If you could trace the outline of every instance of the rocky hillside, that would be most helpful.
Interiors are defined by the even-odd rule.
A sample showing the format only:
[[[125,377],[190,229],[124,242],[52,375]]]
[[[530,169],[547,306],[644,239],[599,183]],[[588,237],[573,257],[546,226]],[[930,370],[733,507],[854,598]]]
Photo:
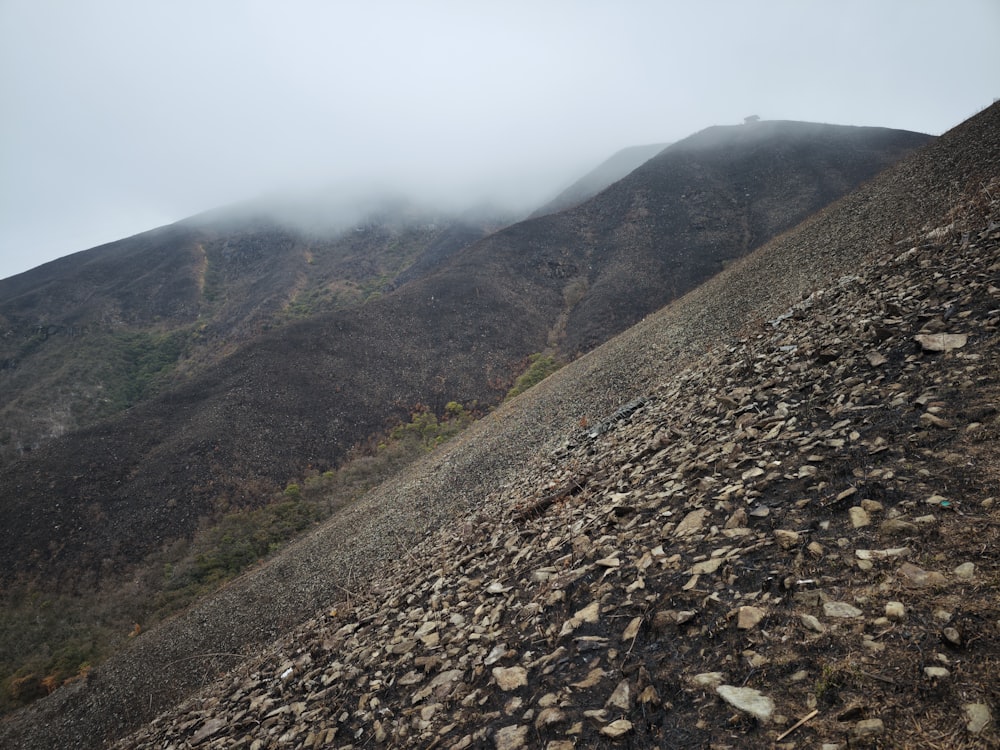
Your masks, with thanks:
[[[487,406],[499,402],[532,353],[549,350],[569,359],[601,343],[823,206],[929,139],[924,135],[893,130],[778,122],[710,129],[670,147],[648,164],[571,211],[522,222],[466,246],[460,230],[386,218],[325,242],[241,219],[237,230],[217,221],[188,223],[86,254],[75,278],[62,261],[53,279],[35,272],[3,282],[16,308],[33,321],[56,303],[73,326],[84,313],[149,324],[122,354],[127,371],[158,388],[106,420],[50,439],[0,469],[0,576],[70,593],[130,578],[129,566],[198,528],[214,512],[258,506],[293,480],[338,466],[352,448],[384,433],[422,403],[439,414],[449,401]],[[81,395],[98,369],[85,366],[105,350],[96,335],[42,340],[0,377],[33,388],[43,408],[57,409],[61,389]],[[178,343],[157,328],[158,301],[174,301],[193,326]],[[72,341],[87,349],[86,359],[44,359]],[[50,383],[30,364],[46,360],[47,373],[70,380]],[[174,275],[155,273],[157,259],[180,266]],[[159,287],[173,279],[187,291],[171,296]],[[121,277],[111,273],[116,257],[128,271]],[[193,336],[199,356],[185,354]]]
[[[3,724],[3,741],[22,747],[95,747],[147,722],[119,747],[433,746],[438,747],[795,746],[996,747],[1000,520],[997,507],[1000,286],[1000,106],[994,106],[872,182],[502,408],[405,476],[388,483],[273,561],[185,615],[137,638],[129,652]],[[155,717],[157,712],[197,687],[194,697]]]

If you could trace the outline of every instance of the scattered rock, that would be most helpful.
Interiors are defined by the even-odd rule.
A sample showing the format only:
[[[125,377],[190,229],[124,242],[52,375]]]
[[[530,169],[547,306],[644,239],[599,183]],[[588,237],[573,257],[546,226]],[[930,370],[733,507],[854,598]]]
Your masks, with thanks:
[[[968,703],[963,706],[968,722],[965,728],[972,734],[979,734],[992,722],[992,715],[989,706],[983,703]]]
[[[936,572],[930,572],[910,563],[903,563],[898,570],[898,574],[908,586],[922,588],[938,586],[946,584],[947,580],[943,574]]]
[[[605,707],[612,707],[617,708],[623,711],[629,711],[632,707],[632,692],[628,680],[622,680],[617,686],[605,703]]]
[[[774,532],[775,538],[780,547],[787,550],[795,548],[799,545],[800,536],[797,532],[789,530],[779,529]]]
[[[527,670],[523,667],[515,666],[510,668],[498,667],[494,667],[492,673],[496,681],[499,688],[504,691],[510,691],[527,684]]]
[[[904,620],[906,612],[905,607],[901,602],[895,601],[890,601],[885,606],[885,616],[891,620]]]
[[[496,750],[517,750],[526,746],[529,728],[527,726],[513,725],[509,725],[504,727],[497,731],[494,739]]]
[[[721,685],[724,679],[724,675],[720,672],[707,672],[695,675],[691,678],[691,682],[694,686],[713,689]]]
[[[851,523],[854,528],[861,528],[867,526],[871,523],[870,517],[867,511],[863,508],[859,506],[852,506],[848,512]]]
[[[679,537],[688,536],[695,533],[701,529],[709,513],[708,509],[698,509],[688,513],[678,525],[674,531],[674,536]]]
[[[863,611],[848,603],[832,601],[823,603],[823,612],[827,617],[844,618],[853,618],[863,616]]]
[[[633,727],[632,723],[626,719],[618,719],[601,728],[600,733],[611,738],[618,738],[632,731]]]
[[[739,710],[749,713],[762,722],[767,722],[771,717],[775,708],[773,700],[755,689],[746,687],[737,687],[729,685],[719,685],[716,689],[717,694],[726,702]]]
[[[880,526],[880,532],[887,536],[912,536],[918,534],[918,527],[914,524],[901,519],[890,519],[883,522]]]
[[[962,642],[961,635],[957,629],[953,627],[945,627],[942,631],[945,640],[954,646],[960,646]]]
[[[855,737],[861,738],[874,735],[880,735],[884,733],[885,729],[883,721],[877,718],[858,721],[853,728],[852,733]]]
[[[953,572],[956,577],[962,580],[972,580],[975,576],[975,564],[971,562],[967,562],[961,564],[955,568]]]
[[[738,620],[737,627],[744,630],[754,628],[765,617],[766,613],[762,608],[751,606],[741,606],[738,611]]]
[[[964,347],[969,337],[965,334],[934,333],[936,334],[919,334],[913,337],[921,346],[925,351],[938,352],[945,352]]]
[[[802,623],[809,630],[819,633],[824,633],[828,629],[814,615],[808,614],[803,614],[799,616]]]

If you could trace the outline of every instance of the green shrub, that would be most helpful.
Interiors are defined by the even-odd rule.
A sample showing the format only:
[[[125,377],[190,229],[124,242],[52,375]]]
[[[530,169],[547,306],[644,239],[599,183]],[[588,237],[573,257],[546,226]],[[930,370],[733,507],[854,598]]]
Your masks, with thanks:
[[[514,385],[506,395],[506,399],[512,398],[526,391],[559,369],[562,365],[551,355],[536,353],[529,356],[529,364],[527,370],[516,380]]]

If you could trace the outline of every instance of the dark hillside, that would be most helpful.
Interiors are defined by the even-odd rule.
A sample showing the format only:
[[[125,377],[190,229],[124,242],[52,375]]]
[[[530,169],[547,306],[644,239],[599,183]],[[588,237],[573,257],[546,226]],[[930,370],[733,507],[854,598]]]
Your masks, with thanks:
[[[625,148],[616,153],[564,190],[555,198],[533,213],[531,217],[537,217],[569,209],[592,197],[613,183],[621,179],[653,157],[670,144],[664,143]]]
[[[771,745],[803,723],[789,741],[901,747],[991,746],[990,705],[996,716],[996,513],[996,393],[1000,104],[984,112],[498,410],[403,475],[383,485],[276,558],[170,622],[139,637],[86,681],[58,691],[4,723],[2,740],[23,747],[97,747],[138,728],[120,747],[373,744],[454,747]],[[719,685],[756,690],[766,705],[754,714],[728,702]],[[935,332],[956,336],[953,352],[934,352]],[[153,720],[161,710],[199,689],[197,696]]]
[[[496,221],[483,215],[458,218],[423,211],[395,202],[363,216],[357,224],[333,234],[303,233],[262,214],[220,211],[63,258],[23,274],[0,281],[0,369],[0,464],[35,449],[47,440],[95,423],[174,385],[266,331],[296,319],[354,307],[441,263],[444,257],[496,228]]]

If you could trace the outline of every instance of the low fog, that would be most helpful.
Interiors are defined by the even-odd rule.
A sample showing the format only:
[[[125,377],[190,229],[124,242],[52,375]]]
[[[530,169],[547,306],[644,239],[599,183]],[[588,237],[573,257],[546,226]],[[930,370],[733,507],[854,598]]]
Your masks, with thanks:
[[[334,196],[346,205],[380,192],[455,211],[487,205],[515,214],[528,213],[623,147],[678,140],[711,125],[740,124],[745,116],[893,127],[939,134],[993,102],[1000,63],[1000,6],[994,0],[820,5],[787,0],[752,6],[742,2],[691,3],[550,1],[488,4],[435,1],[344,3],[298,0],[282,4],[246,1],[135,3],[110,1],[4,0],[0,7],[0,251],[0,279],[63,255],[220,207],[251,201],[294,213],[294,195]]]

